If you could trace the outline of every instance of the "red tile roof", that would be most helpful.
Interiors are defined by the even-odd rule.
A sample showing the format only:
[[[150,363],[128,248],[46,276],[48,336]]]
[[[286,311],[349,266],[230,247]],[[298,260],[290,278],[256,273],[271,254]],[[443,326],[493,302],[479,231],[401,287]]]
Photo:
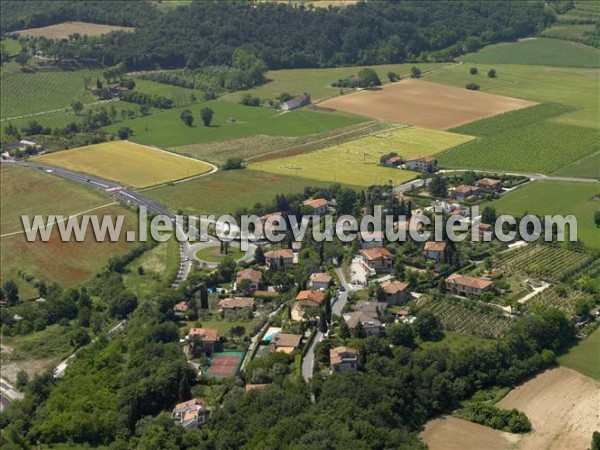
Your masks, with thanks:
[[[220,309],[231,309],[240,308],[253,307],[254,303],[254,298],[238,297],[230,298],[220,300],[218,305]]]
[[[453,274],[444,280],[448,283],[451,283],[476,289],[485,289],[493,285],[492,281],[476,278],[459,274]]]
[[[277,249],[275,250],[269,251],[264,254],[265,258],[268,259],[277,259],[281,257],[285,259],[293,259],[294,255],[293,250],[291,249]]]
[[[389,280],[382,283],[381,286],[385,293],[391,295],[398,294],[396,293],[402,292],[408,289],[408,284],[404,282],[398,281],[393,281]]]
[[[305,200],[303,203],[304,206],[308,206],[313,208],[316,209],[328,205],[328,201],[326,199],[322,198],[317,198],[319,199],[313,199]]]
[[[325,300],[325,293],[321,291],[313,290],[303,290],[298,293],[296,297],[296,301],[303,300],[309,300],[314,302],[320,304]]]
[[[441,242],[429,241],[425,243],[424,251],[439,252],[443,252],[446,248],[447,246],[446,242]]]
[[[385,248],[376,247],[369,249],[361,249],[359,252],[364,258],[370,261],[381,259],[388,259],[392,257],[392,254]]]
[[[262,278],[262,272],[251,268],[247,268],[239,271],[236,278],[236,283],[238,284],[244,280],[248,280],[252,282],[257,284],[261,282]]]

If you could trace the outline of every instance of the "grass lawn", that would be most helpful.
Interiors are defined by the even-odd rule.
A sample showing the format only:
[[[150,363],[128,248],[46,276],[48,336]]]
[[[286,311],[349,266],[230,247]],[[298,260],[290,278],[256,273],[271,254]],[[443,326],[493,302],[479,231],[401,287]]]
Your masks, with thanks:
[[[84,69],[73,71],[65,71],[53,68],[39,67],[32,73],[23,73],[18,65],[9,64],[2,67],[0,71],[0,80],[2,91],[2,102],[0,106],[0,117],[4,119],[27,114],[66,108],[74,101],[80,101],[84,103],[94,102],[95,98],[85,91],[83,80],[86,75],[95,83],[96,77],[101,76],[101,71]],[[30,119],[42,122],[40,118],[35,116]]]
[[[21,51],[21,44],[15,39],[7,39],[9,38],[0,40],[0,44],[9,55],[13,56],[17,54]]]
[[[251,170],[237,170],[233,171],[220,171],[214,174],[169,186],[163,186],[145,191],[143,194],[168,206],[171,211],[181,210],[186,214],[219,214],[232,213],[241,208],[250,208],[257,203],[268,204],[273,202],[276,194],[289,194],[302,192],[306,186],[330,186],[331,183],[307,179],[273,174]]]
[[[291,69],[271,71],[266,74],[267,82],[262,85],[246,91],[231,93],[222,98],[233,101],[238,102],[244,94],[249,93],[262,99],[274,99],[282,93],[287,92],[292,95],[308,92],[311,96],[312,103],[341,94],[340,89],[331,87],[331,83],[355,75],[363,68],[370,67],[376,71],[382,82],[387,81],[387,72],[392,71],[398,73],[402,76],[409,76],[411,67],[416,64],[392,64],[390,65],[368,66],[314,69]],[[418,65],[423,72],[433,70],[448,65],[448,63],[424,63]]]
[[[500,213],[510,214],[520,216],[526,212],[537,215],[556,214],[566,215],[573,214],[577,219],[578,238],[588,246],[594,248],[600,248],[600,230],[594,225],[594,212],[598,210],[600,203],[599,197],[600,193],[600,188],[597,184],[589,183],[545,181],[538,181],[519,188],[503,196],[499,199],[482,206],[491,205]]]
[[[49,242],[28,242],[23,234],[9,236],[0,238],[0,264],[2,268],[1,277],[3,281],[11,277],[19,286],[21,299],[32,298],[38,294],[32,283],[28,283],[19,275],[19,271],[29,273],[37,279],[44,280],[47,284],[56,282],[64,288],[71,287],[90,278],[105,266],[111,257],[131,250],[137,244],[125,241],[125,230],[136,230],[136,216],[132,211],[116,206],[109,206],[93,212],[93,214],[114,216],[122,214],[125,216],[120,242],[97,242],[94,238],[90,227],[84,241],[79,243],[74,240],[67,242],[61,242],[55,225]]]
[[[597,329],[587,338],[579,343],[567,353],[559,357],[559,363],[564,366],[574,369],[585,375],[600,381],[600,329]]]
[[[80,172],[86,173],[126,184],[138,188],[146,187],[205,173],[211,170],[210,166],[202,162],[164,151],[143,146],[127,141],[111,141],[74,149],[51,153],[32,158],[33,160]]]
[[[26,359],[59,358],[66,356],[72,352],[73,348],[70,343],[70,327],[65,327],[55,324],[45,328],[44,330],[25,335],[20,335],[9,337],[3,336],[3,344],[14,349],[11,358],[18,360]]]
[[[503,43],[487,46],[477,52],[458,58],[465,63],[499,64],[520,64],[554,66],[583,67],[596,68],[600,67],[600,51],[577,43],[558,39],[540,38],[522,40],[510,43]]]
[[[220,252],[219,248],[216,246],[199,250],[195,253],[195,257],[203,261],[216,263],[220,262],[227,257],[232,257],[235,261],[243,257],[245,253],[236,247],[230,246],[229,249],[229,253],[226,255]]]
[[[281,136],[301,136],[318,133],[345,126],[356,124],[368,120],[361,117],[333,113],[317,112],[303,109],[285,113],[280,113],[267,107],[252,107],[225,101],[216,100],[197,104],[186,108],[191,110],[194,120],[193,126],[188,127],[179,119],[183,108],[175,108],[147,116],[129,120],[108,126],[106,130],[115,133],[124,125],[135,130],[131,140],[139,143],[164,147],[172,147],[198,143],[226,140],[240,137],[260,135]],[[210,127],[204,127],[200,117],[200,110],[209,106],[215,113]]]
[[[496,340],[463,333],[445,331],[442,339],[438,341],[429,341],[421,342],[420,346],[427,349],[443,347],[447,347],[452,351],[456,351],[471,347],[483,347],[493,345]]]
[[[72,215],[108,204],[113,203],[112,198],[89,186],[63,179],[57,177],[38,170],[34,170],[3,164],[0,168],[0,189],[2,193],[2,206],[0,216],[0,234],[22,231],[21,215],[33,215],[38,214],[46,216],[50,214]]]
[[[309,153],[251,164],[248,168],[284,175],[294,175],[326,181],[365,186],[376,184],[386,184],[391,180],[396,185],[414,178],[419,174],[414,172],[379,166],[379,157],[393,150],[406,159],[418,156],[434,154],[444,149],[464,143],[472,139],[471,137],[413,127],[407,127],[383,132],[379,134],[362,138],[335,146]]]
[[[161,286],[165,286],[169,282],[176,277],[179,269],[179,246],[176,239],[170,239],[166,242],[162,243],[147,251],[127,266],[128,273],[123,276],[126,287],[136,294],[140,298],[151,298]],[[137,271],[140,266],[144,269],[142,275]]]
[[[473,82],[479,84],[482,91],[502,95],[549,103],[557,103],[574,107],[576,109],[551,119],[552,122],[564,123],[588,127],[598,128],[600,123],[600,102],[598,102],[598,84],[600,80],[600,71],[592,69],[522,65],[478,64],[479,75],[469,75],[470,64],[464,64],[459,66],[451,66],[424,76],[424,80],[463,87],[468,83]],[[497,72],[497,77],[493,79],[487,77],[487,71],[493,67]]]

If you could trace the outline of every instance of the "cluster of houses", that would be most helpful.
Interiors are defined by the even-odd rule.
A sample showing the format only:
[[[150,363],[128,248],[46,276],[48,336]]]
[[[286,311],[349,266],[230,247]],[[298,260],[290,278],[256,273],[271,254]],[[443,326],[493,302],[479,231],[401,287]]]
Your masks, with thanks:
[[[452,192],[452,197],[459,201],[468,201],[472,202],[480,199],[483,192],[492,193],[498,193],[502,192],[502,181],[500,180],[489,178],[483,178],[477,181],[476,181],[474,185],[460,185],[455,187]]]
[[[15,156],[19,152],[26,155],[43,154],[44,150],[43,146],[33,141],[24,139],[15,144],[11,144],[3,145],[1,155],[3,159],[7,159]]]

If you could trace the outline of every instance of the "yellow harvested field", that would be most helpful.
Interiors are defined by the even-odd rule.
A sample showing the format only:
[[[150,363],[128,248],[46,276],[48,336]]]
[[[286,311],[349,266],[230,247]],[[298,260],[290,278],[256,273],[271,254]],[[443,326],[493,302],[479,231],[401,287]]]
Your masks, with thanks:
[[[366,89],[350,94],[336,97],[317,104],[323,107],[403,124],[417,125],[434,129],[445,130],[478,120],[517,109],[533,106],[536,102],[486,93],[414,79],[409,79],[372,89]]]
[[[75,21],[71,21],[44,27],[27,29],[18,31],[18,34],[34,37],[45,37],[49,39],[64,39],[73,34],[78,33],[79,35],[98,36],[109,33],[113,31],[122,31],[131,32],[135,29],[131,27],[118,26],[90,23]]]
[[[395,168],[383,167],[379,165],[380,157],[391,152],[396,152],[406,160],[414,157],[432,155],[472,140],[474,137],[416,127],[404,127],[387,131],[309,153],[250,164],[249,169],[284,175],[291,175],[311,179],[363,186],[392,183],[396,185],[415,178],[419,173]]]
[[[521,449],[547,449],[551,450],[574,449],[586,449],[590,447],[592,432],[600,430],[600,383],[573,370],[561,367],[546,371],[513,390],[496,405],[501,408],[508,409],[515,408],[525,413],[531,421],[533,431],[523,436],[516,448]]]
[[[427,444],[430,450],[479,450],[483,449],[504,450],[508,450],[513,449],[515,445],[519,440],[519,435],[501,431],[451,416],[442,416],[442,417],[429,421],[420,436],[423,441]]]
[[[63,168],[89,174],[138,188],[142,188],[183,179],[210,172],[213,168],[206,163],[162,150],[125,141],[112,141],[74,149],[50,153],[33,158],[33,160]]]

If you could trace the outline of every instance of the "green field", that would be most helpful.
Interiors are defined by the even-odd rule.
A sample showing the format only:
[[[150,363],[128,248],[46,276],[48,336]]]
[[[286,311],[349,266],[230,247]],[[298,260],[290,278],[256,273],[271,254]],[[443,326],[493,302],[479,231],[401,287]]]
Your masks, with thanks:
[[[596,68],[600,67],[600,51],[577,43],[558,39],[540,38],[527,39],[511,43],[503,43],[487,46],[477,52],[460,57],[459,60],[471,64],[518,64]]]
[[[585,157],[555,172],[554,175],[569,177],[580,177],[600,179],[600,153],[596,153]]]
[[[349,67],[314,69],[292,69],[271,71],[266,74],[267,82],[262,85],[246,91],[227,94],[223,99],[234,101],[239,101],[244,94],[249,93],[262,99],[274,99],[282,93],[287,92],[292,95],[307,92],[311,95],[311,102],[315,102],[339,95],[341,89],[331,87],[331,83],[355,75],[367,65],[357,67]],[[382,82],[387,81],[387,72],[392,71],[404,76],[409,76],[411,67],[416,64],[393,64],[391,65],[369,66],[375,70]],[[447,63],[419,63],[418,65],[423,72],[434,70],[449,64]]]
[[[600,329],[596,329],[589,337],[579,343],[567,353],[559,357],[559,361],[561,365],[574,369],[585,375],[600,381]]]
[[[440,155],[440,164],[450,167],[457,167],[528,172],[552,173],[598,151],[600,147],[600,136],[598,131],[600,120],[599,110],[600,104],[597,100],[597,87],[600,80],[598,70],[518,65],[494,65],[499,75],[494,79],[487,78],[486,73],[490,66],[479,67],[480,74],[475,76],[469,74],[467,65],[449,67],[426,76],[427,80],[454,85],[463,85],[473,81],[481,85],[482,90],[492,93],[549,103],[501,115],[456,128],[451,131],[478,136],[477,140]],[[573,165],[570,170],[570,176],[589,176],[591,171],[588,167]],[[576,170],[579,166],[581,174]]]
[[[291,177],[272,174],[251,170],[235,170],[233,171],[220,171],[214,174],[169,186],[163,186],[145,191],[143,194],[168,206],[171,211],[181,210],[186,214],[219,214],[232,213],[241,208],[249,208],[258,203],[269,204],[274,200],[276,194],[290,194],[303,192],[306,186],[325,187],[332,185],[329,183],[308,179]]]
[[[180,118],[181,108],[172,109],[149,116],[125,121],[106,127],[106,130],[114,133],[123,126],[127,126],[135,130],[131,140],[139,143],[164,147],[172,147],[190,144],[226,140],[240,137],[260,135],[283,136],[300,136],[317,133],[340,127],[356,124],[368,120],[361,117],[311,111],[304,109],[283,114],[266,107],[251,107],[224,101],[210,101],[189,107],[195,120],[192,127],[185,126]],[[200,110],[205,107],[214,109],[214,116],[210,127],[203,126],[200,116]]]
[[[470,141],[472,137],[414,127],[406,127],[383,132],[310,153],[255,163],[247,166],[251,169],[286,175],[294,175],[326,181],[365,186],[376,184],[386,184],[391,180],[396,185],[414,178],[419,174],[414,172],[379,166],[380,156],[393,151],[406,159],[434,154],[440,151]]]
[[[578,238],[591,248],[600,248],[600,230],[594,225],[594,211],[600,210],[600,187],[594,183],[561,182],[551,181],[538,181],[519,188],[490,203],[500,213],[511,214],[519,217],[526,212],[537,215],[554,214],[566,215],[571,213],[577,218],[578,230]]]
[[[202,261],[218,263],[227,257],[231,257],[236,261],[244,256],[244,252],[238,248],[231,246],[229,248],[229,252],[227,255],[220,253],[219,248],[215,246],[216,247],[210,247],[199,250],[195,253],[195,257]]]
[[[157,291],[162,286],[172,278],[177,276],[179,269],[179,245],[176,239],[169,239],[168,241],[160,244],[144,253],[138,258],[131,262],[127,267],[128,272],[123,277],[125,286],[133,292],[140,298],[151,298]],[[139,273],[138,268],[143,267],[143,273]]]
[[[119,182],[135,187],[141,188],[199,175],[210,171],[211,167],[207,164],[165,151],[135,144],[127,141],[111,141],[70,150],[48,153],[41,156],[34,157],[33,160]]]
[[[460,351],[466,348],[479,347],[488,347],[494,344],[495,340],[469,334],[447,331],[445,331],[442,339],[438,341],[425,341],[420,344],[421,347],[426,349],[441,348],[447,347],[452,351]]]
[[[2,68],[0,72],[0,81],[2,93],[2,102],[0,108],[0,118],[4,119],[29,114],[67,108],[74,101],[78,100],[84,103],[90,103],[96,100],[84,89],[83,78],[87,75],[92,80],[91,85],[95,82],[97,76],[101,76],[99,71],[85,69],[74,71],[65,71],[48,68],[37,68],[34,73],[24,73],[11,64]],[[41,116],[33,117],[42,123]]]
[[[600,123],[600,102],[598,102],[598,86],[600,82],[600,71],[592,69],[519,65],[478,65],[479,74],[474,76],[469,74],[470,63],[457,66],[453,66],[425,75],[425,80],[462,87],[469,82],[474,82],[480,85],[482,91],[491,93],[541,102],[556,103],[574,107],[572,111],[553,118],[552,122],[571,124],[580,126],[598,128]],[[487,77],[487,72],[492,66],[497,72],[497,77],[493,79]]]
[[[479,136],[479,139],[439,155],[439,164],[448,167],[454,167],[495,170],[507,170],[528,173],[552,173],[592,153],[600,151],[600,135],[597,129],[551,122],[548,118],[572,110],[561,105],[542,104],[536,106],[508,113],[454,129],[453,131]]]
[[[0,233],[5,234],[22,231],[21,215],[29,215],[40,214],[46,216],[50,214],[72,215],[114,202],[112,198],[90,187],[56,177],[41,171],[22,168],[3,164],[0,168],[0,189],[2,193],[2,205],[0,217]]]
[[[12,56],[13,56],[21,51],[21,44],[17,41],[19,40],[11,39],[2,39],[0,42],[1,45],[5,50],[7,52]]]

